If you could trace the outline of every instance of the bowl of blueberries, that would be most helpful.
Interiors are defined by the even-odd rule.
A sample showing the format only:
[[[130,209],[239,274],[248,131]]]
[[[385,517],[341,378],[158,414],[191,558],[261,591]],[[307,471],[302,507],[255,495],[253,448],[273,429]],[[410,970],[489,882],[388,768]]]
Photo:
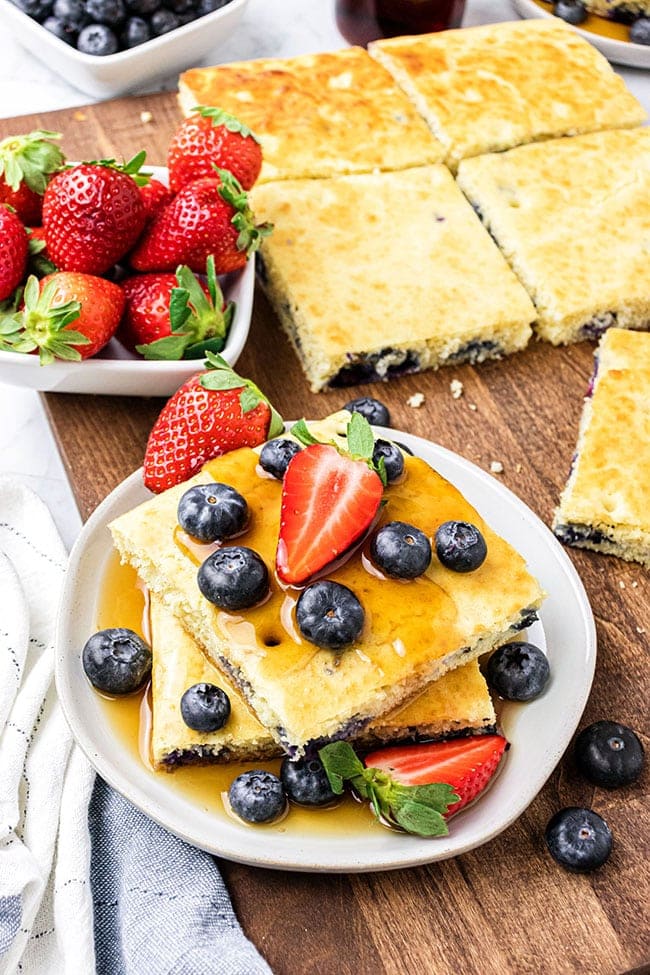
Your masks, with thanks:
[[[232,33],[242,17],[247,0],[0,0],[0,30],[12,32],[17,40],[83,92],[100,97],[107,97],[134,91],[197,64],[215,47]]]

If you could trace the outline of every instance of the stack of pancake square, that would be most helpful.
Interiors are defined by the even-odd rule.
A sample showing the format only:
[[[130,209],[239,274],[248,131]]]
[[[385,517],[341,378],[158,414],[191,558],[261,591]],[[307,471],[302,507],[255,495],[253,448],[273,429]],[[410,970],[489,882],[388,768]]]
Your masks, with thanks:
[[[574,145],[575,172],[613,151],[620,165],[614,183],[628,186],[625,205],[635,210],[635,225],[626,237],[625,224],[599,221],[597,249],[607,256],[624,241],[636,267],[645,254],[638,227],[650,234],[650,200],[645,181],[631,178],[645,157],[644,111],[598,51],[560,20],[532,20],[374,42],[367,52],[358,48],[286,59],[268,59],[186,71],[179,82],[181,105],[188,115],[197,104],[217,104],[244,120],[261,139],[265,162],[252,199],[259,218],[273,220],[276,230],[263,244],[258,266],[261,280],[315,390],[373,380],[464,361],[479,362],[525,348],[535,325],[541,337],[557,343],[588,337],[614,321],[626,327],[647,327],[647,310],[635,299],[626,303],[630,275],[620,281],[621,302],[613,302],[612,289],[597,288],[582,318],[572,310],[549,322],[543,294],[552,284],[563,231],[573,246],[570,208],[581,193],[575,182],[559,192],[545,154],[585,133],[601,133]],[[528,143],[529,156],[513,157],[512,168],[521,166],[517,193],[545,211],[557,237],[543,281],[523,271],[528,240],[524,230],[501,243],[498,220],[484,213],[481,162],[519,152]],[[606,165],[599,168],[590,191],[591,172],[583,171],[583,203],[602,208]],[[573,256],[579,278],[593,234]],[[466,197],[472,172],[478,173],[469,202]]]

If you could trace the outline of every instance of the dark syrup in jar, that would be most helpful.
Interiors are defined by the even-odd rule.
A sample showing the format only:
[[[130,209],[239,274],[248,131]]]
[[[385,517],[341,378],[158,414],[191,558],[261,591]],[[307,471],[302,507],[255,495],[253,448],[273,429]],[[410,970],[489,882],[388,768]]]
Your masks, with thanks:
[[[336,0],[336,22],[341,33],[350,43],[366,46],[369,42],[378,38],[440,31],[460,27],[466,0]]]

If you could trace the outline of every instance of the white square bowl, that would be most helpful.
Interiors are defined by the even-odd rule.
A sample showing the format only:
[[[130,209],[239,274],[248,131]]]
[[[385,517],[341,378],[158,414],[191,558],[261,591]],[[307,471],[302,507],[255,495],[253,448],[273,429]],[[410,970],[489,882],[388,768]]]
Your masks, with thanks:
[[[133,91],[145,85],[149,86],[198,63],[213,48],[231,35],[240,21],[248,0],[233,0],[224,7],[133,48],[103,57],[85,54],[61,40],[25,14],[9,0],[0,0],[0,37],[10,31],[22,45],[80,90],[95,97],[106,98]]]

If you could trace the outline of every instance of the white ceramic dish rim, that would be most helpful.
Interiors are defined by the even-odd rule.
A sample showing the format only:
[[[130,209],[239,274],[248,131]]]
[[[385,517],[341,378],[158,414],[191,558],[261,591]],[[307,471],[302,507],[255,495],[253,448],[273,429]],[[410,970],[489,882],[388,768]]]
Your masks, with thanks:
[[[16,7],[16,13],[27,21],[26,28],[40,28],[39,39],[45,34],[44,43],[51,42],[61,53],[65,53],[74,62],[87,68],[97,68],[101,65],[105,67],[127,67],[143,55],[163,51],[178,39],[194,32],[201,26],[206,26],[206,20],[211,25],[229,16],[239,8],[247,4],[249,0],[230,0],[229,4],[204,16],[149,40],[145,44],[109,55],[99,56],[84,53],[73,47],[43,28],[39,23]],[[12,0],[6,0],[7,5]]]
[[[578,25],[572,25],[577,32],[605,55],[608,59],[618,64],[644,69],[650,69],[650,47],[629,41],[621,41],[583,29]],[[538,17],[550,18],[554,16],[551,12],[540,7],[532,0],[512,0],[515,9],[521,16],[527,19]]]
[[[106,524],[150,495],[141,482],[141,471],[134,472],[105,499],[85,525],[71,555],[57,622],[56,653],[56,683],[64,713],[79,745],[102,777],[154,820],[189,842],[214,854],[256,866],[297,871],[360,872],[402,868],[454,857],[489,841],[514,822],[536,796],[562,756],[582,715],[592,682],[596,656],[596,634],[592,613],[581,580],[564,550],[539,518],[510,490],[470,462],[444,448],[410,434],[375,427],[376,433],[402,441],[459,487],[492,526],[518,548],[549,594],[541,615],[553,676],[543,696],[526,705],[509,705],[504,711],[504,731],[513,744],[499,777],[479,801],[452,820],[448,837],[430,840],[394,833],[378,826],[361,839],[316,833],[299,839],[209,814],[173,790],[173,779],[148,774],[121,743],[115,746],[105,713],[81,671],[80,652],[84,641],[95,628],[96,584],[112,548]]]
[[[56,361],[41,368],[35,356],[0,350],[0,373],[18,371],[14,385],[23,376],[26,387],[44,390],[55,389],[60,392],[69,391],[67,387],[76,385],[80,379],[97,379],[97,393],[112,393],[112,387],[105,389],[101,386],[110,382],[112,376],[119,374],[122,381],[126,378],[134,385],[129,391],[131,395],[170,395],[175,388],[201,368],[202,358],[165,361],[154,361],[116,356],[103,358],[101,353],[95,357],[78,362]],[[250,327],[255,281],[255,255],[252,255],[243,269],[237,273],[239,297],[225,346],[220,355],[233,366],[236,362],[246,344]],[[167,168],[144,163],[143,171],[167,184]],[[146,386],[138,387],[139,380],[146,381]],[[42,369],[43,383],[37,382]],[[28,381],[35,374],[36,382]],[[173,379],[173,389],[167,384]],[[2,381],[9,381],[5,375]]]

